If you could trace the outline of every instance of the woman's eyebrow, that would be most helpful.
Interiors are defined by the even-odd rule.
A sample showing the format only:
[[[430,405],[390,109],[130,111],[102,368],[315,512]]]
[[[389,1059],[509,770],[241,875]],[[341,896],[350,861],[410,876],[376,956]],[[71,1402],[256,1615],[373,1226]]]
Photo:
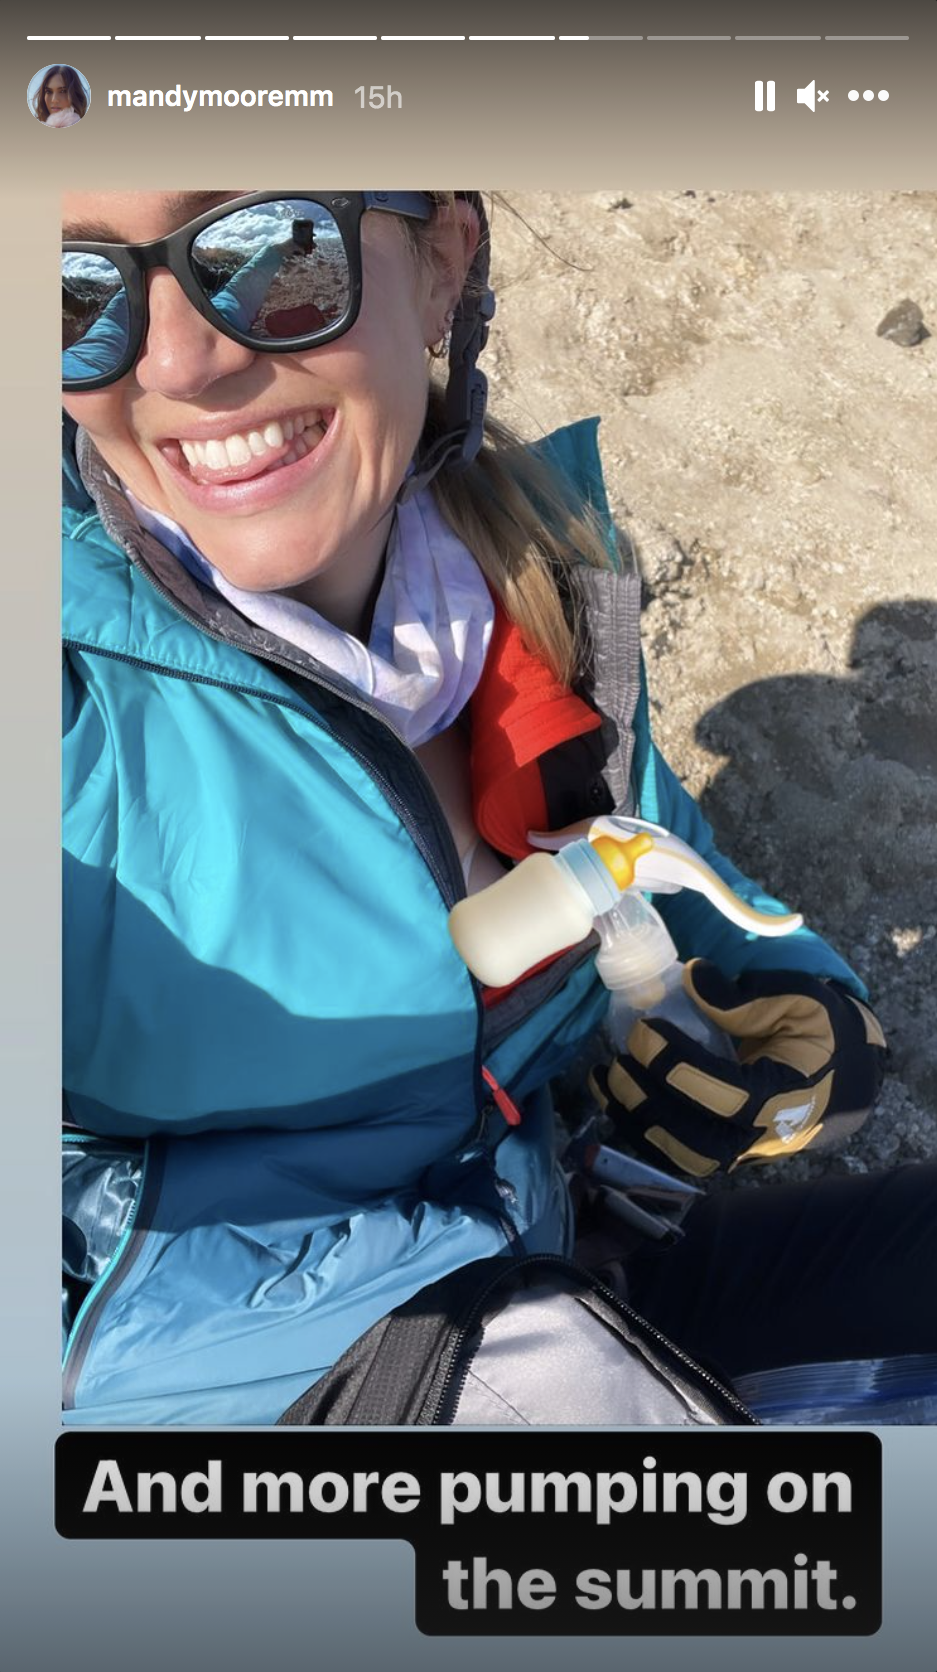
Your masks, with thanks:
[[[105,223],[95,222],[76,222],[64,224],[62,231],[63,239],[67,242],[94,242],[117,243],[122,241],[116,231]]]
[[[209,209],[243,194],[233,191],[193,191],[175,194],[167,199],[167,214],[183,223],[189,219],[193,219]]]
[[[241,194],[228,191],[194,191],[175,194],[169,197],[166,204],[167,219],[182,225],[210,209]],[[108,223],[101,221],[77,221],[64,225],[63,230],[63,240],[70,242],[91,242],[122,243],[127,241]]]

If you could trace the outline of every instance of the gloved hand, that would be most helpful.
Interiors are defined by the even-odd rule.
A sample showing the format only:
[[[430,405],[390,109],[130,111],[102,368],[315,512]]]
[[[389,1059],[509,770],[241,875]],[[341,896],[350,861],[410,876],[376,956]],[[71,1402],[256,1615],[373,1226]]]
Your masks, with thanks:
[[[712,1055],[671,1023],[648,1016],[635,1023],[627,1040],[627,1052],[593,1071],[588,1082],[601,1107],[616,1122],[620,1139],[660,1166],[662,1153],[684,1172],[700,1178],[752,1161],[769,1161],[807,1148],[818,1151],[840,1144],[866,1120],[881,1085],[888,1046],[873,1012],[837,983],[789,971],[752,971],[731,981],[707,960],[693,960],[685,967],[684,986],[698,1007],[730,1036],[740,1059],[734,1063]]]

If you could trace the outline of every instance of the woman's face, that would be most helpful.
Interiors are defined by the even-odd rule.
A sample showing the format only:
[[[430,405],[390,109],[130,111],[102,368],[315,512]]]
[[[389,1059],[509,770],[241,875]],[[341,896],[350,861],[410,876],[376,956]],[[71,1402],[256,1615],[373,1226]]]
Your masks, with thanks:
[[[45,101],[48,114],[53,114],[71,107],[70,95],[67,89],[64,76],[59,72],[49,78],[45,88]]]
[[[138,499],[182,525],[200,549],[233,584],[248,590],[290,589],[314,604],[321,597],[369,592],[380,564],[397,493],[422,431],[428,387],[427,347],[442,336],[446,313],[457,298],[474,245],[464,220],[450,219],[437,236],[431,261],[419,260],[395,216],[366,213],[362,223],[363,302],[353,329],[334,342],[297,354],[256,353],[217,332],[192,306],[168,269],[148,274],[149,330],[138,362],[122,380],[102,390],[67,395],[65,408],[87,430],[106,462]],[[114,241],[137,243],[162,237],[212,206],[201,192],[181,201],[170,193],[67,193],[66,236],[82,236],[82,223],[107,226]],[[249,435],[273,437],[274,445],[255,457]],[[215,201],[228,201],[239,193],[217,193]]]

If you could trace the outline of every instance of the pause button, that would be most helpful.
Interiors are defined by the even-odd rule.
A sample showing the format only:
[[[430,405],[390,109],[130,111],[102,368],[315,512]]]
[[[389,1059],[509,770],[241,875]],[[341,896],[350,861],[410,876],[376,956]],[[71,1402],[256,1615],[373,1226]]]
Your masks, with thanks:
[[[761,80],[755,80],[755,108],[758,113],[764,110],[771,112],[775,111],[775,80],[769,80],[765,83]]]

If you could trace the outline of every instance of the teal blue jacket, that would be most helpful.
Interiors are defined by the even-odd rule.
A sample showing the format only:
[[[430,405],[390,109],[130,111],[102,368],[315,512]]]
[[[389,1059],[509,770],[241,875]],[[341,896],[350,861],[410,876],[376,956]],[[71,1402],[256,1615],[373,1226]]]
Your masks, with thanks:
[[[549,1101],[534,1094],[567,1064],[599,1023],[607,1000],[588,945],[577,948],[490,1010],[448,936],[447,914],[464,889],[457,854],[437,800],[414,755],[360,695],[249,625],[201,587],[134,520],[117,488],[100,468],[91,500],[69,457],[65,547],[64,896],[64,1066],[68,1117],[66,1210],[93,1285],[66,1325],[65,1422],[76,1424],[270,1424],[374,1320],[459,1264],[511,1248],[563,1250],[571,1232],[565,1187],[554,1159]],[[660,901],[681,953],[711,956],[730,974],[758,962],[832,975],[863,991],[836,953],[809,932],[766,944],[746,938],[697,896]],[[626,738],[631,807],[689,840],[751,902],[763,896],[714,850],[708,825],[652,745],[642,684]],[[546,453],[602,517],[607,512],[591,422],[551,437]],[[526,1109],[521,1126],[509,1127],[491,1101],[483,1067]]]

